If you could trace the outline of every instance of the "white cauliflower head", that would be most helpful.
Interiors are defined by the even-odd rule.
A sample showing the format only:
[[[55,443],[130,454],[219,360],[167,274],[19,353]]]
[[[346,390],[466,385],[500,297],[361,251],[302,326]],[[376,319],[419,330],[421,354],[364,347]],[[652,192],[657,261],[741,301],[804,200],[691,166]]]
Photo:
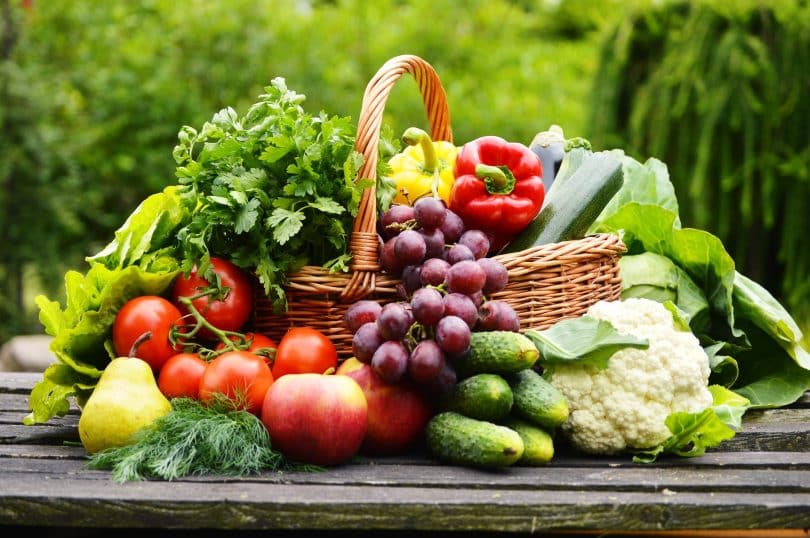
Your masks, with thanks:
[[[581,451],[596,454],[614,454],[629,449],[643,449],[655,447],[672,435],[664,421],[673,412],[698,412],[712,405],[712,396],[707,387],[710,373],[708,358],[693,333],[676,329],[671,313],[659,302],[642,298],[629,298],[621,301],[600,301],[589,308],[587,315],[610,322],[619,332],[648,340],[648,349],[625,348],[612,355],[605,370],[586,363],[554,365],[547,379],[566,396],[570,410],[569,420],[561,426],[562,433]]]

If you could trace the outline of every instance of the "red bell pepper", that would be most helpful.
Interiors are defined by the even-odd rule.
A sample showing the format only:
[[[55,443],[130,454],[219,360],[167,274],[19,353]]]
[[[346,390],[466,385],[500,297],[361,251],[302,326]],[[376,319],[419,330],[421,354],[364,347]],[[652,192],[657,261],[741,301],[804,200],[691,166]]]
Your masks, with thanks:
[[[449,208],[459,215],[468,229],[478,229],[491,236],[491,252],[499,250],[534,219],[541,209],[545,193],[543,184],[541,163],[537,156],[525,145],[489,135],[470,141],[462,146],[455,164],[455,180],[451,192]]]

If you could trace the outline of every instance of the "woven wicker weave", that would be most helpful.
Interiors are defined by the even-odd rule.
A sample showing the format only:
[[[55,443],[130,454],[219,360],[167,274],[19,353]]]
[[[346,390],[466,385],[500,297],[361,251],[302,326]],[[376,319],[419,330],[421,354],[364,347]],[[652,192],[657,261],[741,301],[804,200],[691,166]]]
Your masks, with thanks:
[[[619,298],[621,282],[618,273],[618,259],[626,247],[616,235],[603,234],[529,249],[515,253],[495,256],[508,268],[509,282],[506,289],[490,297],[507,301],[518,312],[522,328],[546,328],[561,319],[581,315],[591,304],[602,299],[611,300]],[[376,189],[372,186],[365,190],[353,228],[349,246],[352,256],[349,273],[331,273],[320,266],[309,266],[287,276],[286,292],[289,310],[278,315],[261,289],[257,287],[253,324],[255,330],[278,340],[289,327],[306,325],[323,332],[334,342],[342,359],[350,356],[352,336],[344,325],[343,317],[349,305],[360,298],[372,298],[384,303],[400,299],[396,287],[400,280],[380,272],[378,257],[380,241],[376,231]],[[407,72],[416,80],[427,114],[432,140],[453,140],[445,91],[437,74],[431,65],[417,56],[405,55],[392,58],[381,67],[366,87],[357,128],[356,148],[366,159],[357,177],[376,180],[379,140],[385,103],[395,83]]]

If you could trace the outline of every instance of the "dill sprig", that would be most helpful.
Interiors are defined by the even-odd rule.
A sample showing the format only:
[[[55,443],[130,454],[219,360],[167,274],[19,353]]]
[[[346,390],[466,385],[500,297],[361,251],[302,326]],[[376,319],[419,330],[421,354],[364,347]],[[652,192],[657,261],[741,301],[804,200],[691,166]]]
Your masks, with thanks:
[[[120,482],[157,478],[173,480],[184,476],[214,474],[237,476],[256,474],[265,470],[279,471],[288,470],[315,471],[323,468],[290,462],[279,452],[273,449],[268,432],[258,417],[244,410],[235,408],[234,403],[223,398],[208,404],[189,398],[174,398],[170,412],[137,433],[132,444],[108,449],[91,455],[87,466],[93,469],[111,470],[113,480]]]

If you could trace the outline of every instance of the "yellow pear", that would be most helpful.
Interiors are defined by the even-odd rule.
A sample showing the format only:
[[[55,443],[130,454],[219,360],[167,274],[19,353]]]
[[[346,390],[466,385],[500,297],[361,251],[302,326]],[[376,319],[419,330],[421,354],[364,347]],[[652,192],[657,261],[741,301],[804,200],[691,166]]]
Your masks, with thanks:
[[[112,447],[124,446],[132,442],[132,436],[138,431],[169,412],[171,408],[170,402],[161,392],[158,387],[150,365],[140,358],[120,357],[111,361],[104,370],[94,390],[82,409],[78,427],[81,441],[86,451],[91,454]]]

